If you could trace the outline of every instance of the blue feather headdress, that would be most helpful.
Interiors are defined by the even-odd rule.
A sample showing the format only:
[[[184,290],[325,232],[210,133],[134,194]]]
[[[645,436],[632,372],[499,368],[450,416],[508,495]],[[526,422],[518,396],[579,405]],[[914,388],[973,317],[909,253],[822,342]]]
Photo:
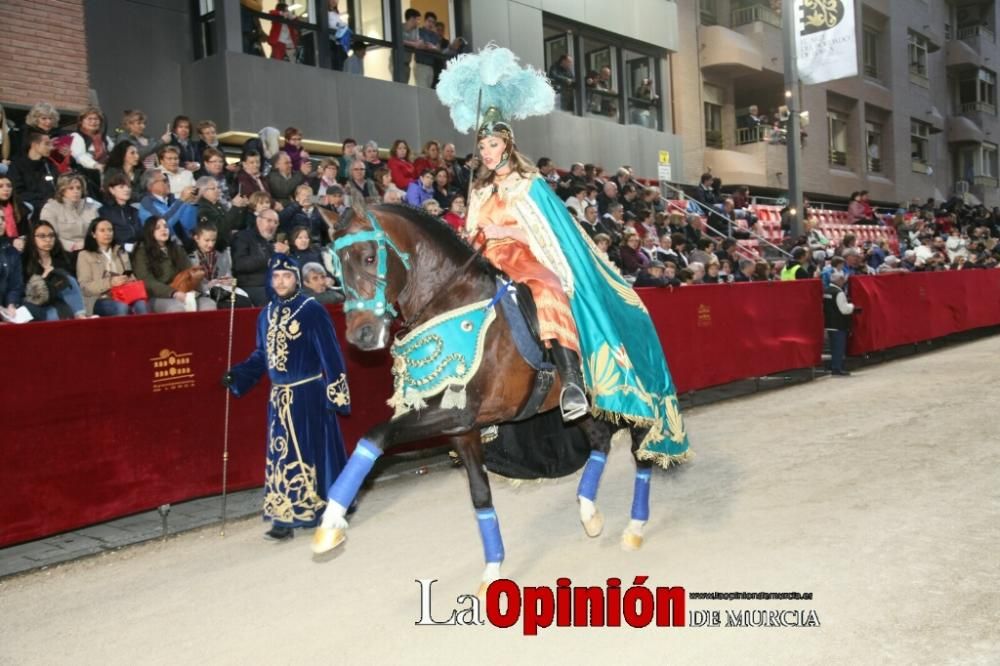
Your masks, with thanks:
[[[530,66],[520,67],[516,54],[491,42],[477,54],[465,54],[451,60],[441,75],[436,91],[439,98],[450,110],[450,115],[456,129],[463,133],[480,129],[479,124],[491,133],[494,128],[512,134],[508,121],[550,113],[555,107],[555,93],[544,73]]]

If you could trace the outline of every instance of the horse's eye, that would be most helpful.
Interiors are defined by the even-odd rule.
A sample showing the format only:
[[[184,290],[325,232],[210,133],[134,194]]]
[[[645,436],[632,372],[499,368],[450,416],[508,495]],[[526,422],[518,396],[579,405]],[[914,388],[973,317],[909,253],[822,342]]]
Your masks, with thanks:
[[[363,259],[365,265],[371,265],[375,263],[375,257],[373,256],[368,256]]]

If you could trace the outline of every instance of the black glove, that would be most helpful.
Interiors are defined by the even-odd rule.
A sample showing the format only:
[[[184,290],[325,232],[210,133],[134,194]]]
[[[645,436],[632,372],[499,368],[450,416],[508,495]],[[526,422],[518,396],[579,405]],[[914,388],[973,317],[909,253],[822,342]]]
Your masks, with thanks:
[[[228,389],[235,383],[235,379],[231,372],[226,371],[221,378],[221,382],[222,386]]]

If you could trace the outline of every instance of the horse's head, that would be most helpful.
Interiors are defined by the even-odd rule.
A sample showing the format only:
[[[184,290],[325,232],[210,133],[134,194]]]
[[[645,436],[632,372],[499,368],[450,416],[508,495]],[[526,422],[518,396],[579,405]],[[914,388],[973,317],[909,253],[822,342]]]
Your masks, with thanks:
[[[394,304],[406,283],[406,273],[410,265],[409,255],[401,250],[386,232],[375,213],[362,208],[347,208],[338,220],[333,213],[320,209],[322,214],[333,226],[333,244],[331,249],[335,271],[347,298],[344,304],[346,323],[346,335],[348,342],[363,350],[383,349],[389,343],[391,322],[397,314]]]

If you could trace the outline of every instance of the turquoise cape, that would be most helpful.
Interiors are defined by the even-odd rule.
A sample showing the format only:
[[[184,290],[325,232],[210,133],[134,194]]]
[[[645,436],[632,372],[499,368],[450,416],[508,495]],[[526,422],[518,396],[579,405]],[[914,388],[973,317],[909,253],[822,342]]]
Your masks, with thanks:
[[[638,458],[654,461],[664,467],[685,460],[690,456],[688,440],[673,384],[656,330],[643,303],[633,289],[603,256],[544,181],[535,177],[527,194],[528,205],[520,209],[537,224],[544,219],[555,238],[572,274],[571,307],[579,332],[583,368],[595,415],[650,429],[639,448]]]

